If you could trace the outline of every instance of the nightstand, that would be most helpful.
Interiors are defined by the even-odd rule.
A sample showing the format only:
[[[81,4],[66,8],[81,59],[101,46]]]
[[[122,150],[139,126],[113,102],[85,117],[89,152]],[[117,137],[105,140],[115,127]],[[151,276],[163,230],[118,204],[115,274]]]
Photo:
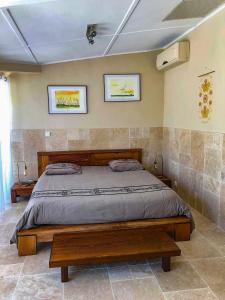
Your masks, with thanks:
[[[171,188],[172,188],[172,181],[168,178],[162,175],[155,175],[158,179]]]
[[[16,183],[12,186],[11,191],[11,201],[12,203],[16,203],[16,197],[19,196],[31,196],[32,192],[33,189],[36,183],[36,181],[33,182],[29,184],[17,183]]]

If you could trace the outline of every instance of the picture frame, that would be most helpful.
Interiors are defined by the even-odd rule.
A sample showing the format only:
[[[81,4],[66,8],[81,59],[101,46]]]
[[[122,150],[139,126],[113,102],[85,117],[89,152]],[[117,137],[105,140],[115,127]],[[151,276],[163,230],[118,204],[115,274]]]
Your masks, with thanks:
[[[48,98],[48,113],[51,114],[87,114],[88,112],[87,101],[87,86],[85,85],[49,85],[47,86]]]
[[[139,73],[135,73],[133,74],[105,74],[103,75],[104,87],[104,101],[107,102],[127,102],[140,101],[141,99],[141,77]]]

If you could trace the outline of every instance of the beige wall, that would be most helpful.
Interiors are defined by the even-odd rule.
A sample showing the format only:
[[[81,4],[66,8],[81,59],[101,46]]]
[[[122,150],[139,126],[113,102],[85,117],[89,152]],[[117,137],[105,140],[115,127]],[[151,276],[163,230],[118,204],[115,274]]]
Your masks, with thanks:
[[[206,216],[210,218],[220,226],[225,229],[225,136],[225,40],[225,10],[224,10],[189,34],[188,38],[191,46],[190,61],[176,68],[170,70],[165,73],[164,84],[164,125],[163,148],[165,163],[165,171],[168,176],[173,179],[174,187],[182,197],[186,201]],[[199,81],[198,76],[209,71],[214,71],[213,103],[211,116],[207,124],[200,119],[198,107]]]
[[[129,127],[162,126],[163,118],[163,74],[156,70],[155,65],[156,53],[143,53],[137,54],[114,56],[89,60],[69,62],[65,63],[43,66],[41,74],[16,74],[11,76],[11,81],[13,105],[13,128],[16,129],[79,128],[102,128]],[[72,84],[86,84],[88,87],[88,107],[89,113],[86,115],[48,115],[47,85],[55,85]],[[141,102],[115,103],[104,103],[103,78],[103,73],[141,73],[142,97]]]
[[[225,131],[225,123],[224,119],[225,107],[225,26],[225,10],[224,10],[189,34],[188,38],[191,46],[190,61],[176,68],[170,70],[165,73],[164,100],[164,126],[209,131]],[[199,117],[198,106],[199,80],[198,76],[201,74],[212,70],[216,71],[214,75],[214,93],[213,108],[211,117],[208,123],[203,123]]]

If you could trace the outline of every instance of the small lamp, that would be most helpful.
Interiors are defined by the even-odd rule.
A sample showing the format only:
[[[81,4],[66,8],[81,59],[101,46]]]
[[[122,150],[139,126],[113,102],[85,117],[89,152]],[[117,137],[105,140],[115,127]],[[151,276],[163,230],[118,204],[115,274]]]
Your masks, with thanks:
[[[155,155],[155,159],[153,165],[153,166],[155,170],[158,170],[158,166],[159,162],[158,159],[160,156],[161,160],[161,174],[158,175],[163,176],[163,155],[161,154],[157,154]]]
[[[17,164],[17,172],[18,182],[21,183],[24,183],[22,182],[21,182],[20,177],[20,164],[23,163],[24,164],[24,168],[23,175],[26,176],[27,174],[27,166],[25,161],[18,161]]]

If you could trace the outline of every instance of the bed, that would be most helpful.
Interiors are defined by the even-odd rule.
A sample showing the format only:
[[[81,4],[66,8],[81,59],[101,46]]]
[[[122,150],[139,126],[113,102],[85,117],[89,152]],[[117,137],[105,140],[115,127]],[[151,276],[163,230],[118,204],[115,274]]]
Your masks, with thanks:
[[[32,196],[24,213],[18,223],[11,242],[17,242],[19,256],[36,254],[37,243],[52,241],[54,234],[65,232],[93,232],[128,229],[131,231],[138,228],[146,228],[150,231],[157,230],[166,231],[177,241],[190,239],[190,234],[193,227],[193,220],[189,209],[176,193],[147,171],[143,170],[123,172],[112,172],[108,165],[109,161],[113,159],[135,159],[141,162],[142,158],[142,149],[125,149],[121,150],[66,151],[50,152],[38,152],[38,163],[39,179],[33,191]],[[72,162],[82,166],[82,174],[48,176],[44,173],[46,165],[60,162]]]

